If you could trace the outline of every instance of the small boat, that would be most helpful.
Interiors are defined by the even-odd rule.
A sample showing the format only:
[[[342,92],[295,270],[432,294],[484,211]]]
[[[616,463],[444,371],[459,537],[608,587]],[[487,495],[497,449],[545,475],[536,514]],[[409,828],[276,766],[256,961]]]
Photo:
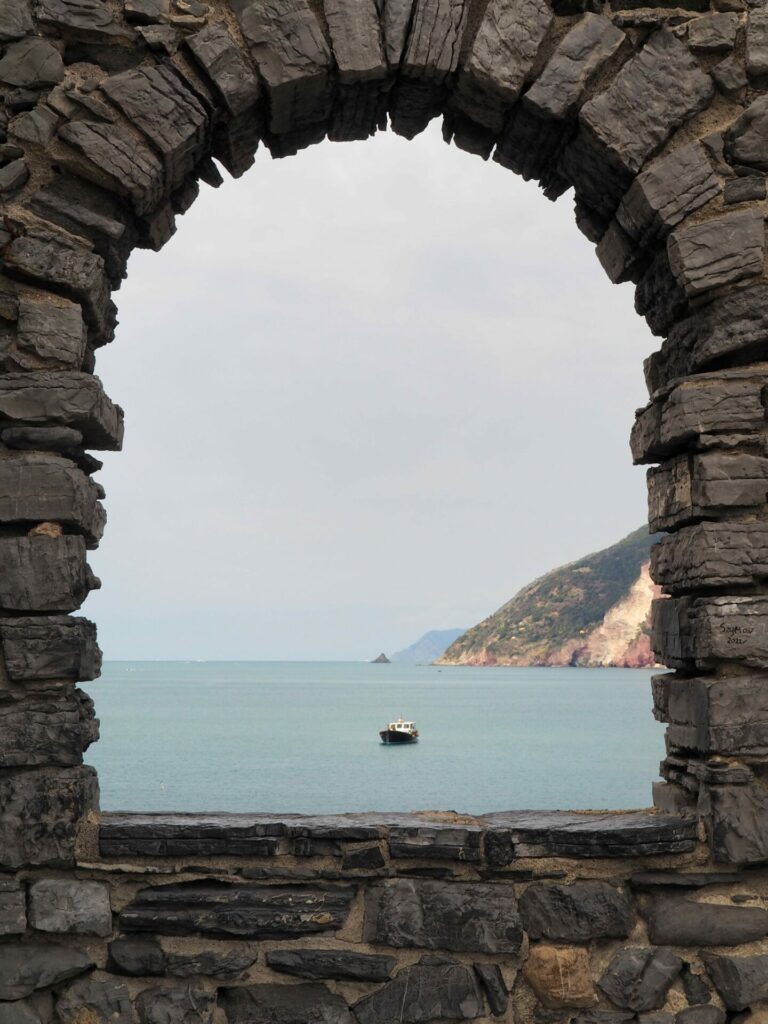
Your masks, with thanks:
[[[393,744],[414,743],[418,741],[419,734],[413,722],[405,721],[402,717],[395,721],[389,723],[387,727],[379,732],[380,737],[383,744]]]

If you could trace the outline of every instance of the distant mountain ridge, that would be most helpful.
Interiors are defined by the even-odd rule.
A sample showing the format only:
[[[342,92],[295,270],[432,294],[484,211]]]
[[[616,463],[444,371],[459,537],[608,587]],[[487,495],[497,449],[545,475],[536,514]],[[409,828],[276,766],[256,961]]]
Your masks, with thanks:
[[[493,614],[455,640],[436,663],[446,665],[468,665],[646,667],[654,664],[649,635],[651,600],[661,593],[649,576],[650,547],[658,538],[643,527],[610,547],[553,570],[525,587]]]
[[[390,655],[390,660],[395,663],[410,664],[431,664],[443,655],[449,646],[457,639],[465,633],[465,628],[442,630],[433,630],[426,633],[415,643],[404,649]]]

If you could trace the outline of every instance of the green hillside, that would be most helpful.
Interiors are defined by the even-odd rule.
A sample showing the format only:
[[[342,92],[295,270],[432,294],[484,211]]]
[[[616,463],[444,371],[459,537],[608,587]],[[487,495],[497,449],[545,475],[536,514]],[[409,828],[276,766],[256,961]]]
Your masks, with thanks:
[[[642,527],[612,546],[552,571],[526,586],[496,612],[458,638],[439,659],[439,663],[510,663],[519,659],[529,664],[544,663],[549,655],[567,643],[588,634],[601,623],[608,610],[628,594],[648,559],[651,546],[659,537],[649,535],[647,527]]]

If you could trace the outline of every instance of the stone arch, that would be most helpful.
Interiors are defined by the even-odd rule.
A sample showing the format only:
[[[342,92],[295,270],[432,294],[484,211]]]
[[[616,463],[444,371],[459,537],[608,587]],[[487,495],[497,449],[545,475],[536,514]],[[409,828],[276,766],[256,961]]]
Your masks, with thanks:
[[[669,534],[653,551],[653,574],[669,595],[656,608],[654,640],[660,660],[677,670],[654,683],[655,714],[671,724],[656,802],[668,814],[700,815],[717,861],[768,860],[768,798],[760,767],[768,753],[768,699],[765,695],[768,552],[765,387],[768,352],[764,227],[768,141],[768,10],[734,0],[691,0],[677,8],[622,0],[235,0],[5,0],[0,11],[0,199],[2,203],[0,301],[0,638],[3,684],[0,802],[5,809],[3,867],[71,862],[78,827],[98,805],[96,778],[81,756],[96,734],[92,703],[75,685],[98,676],[100,658],[93,624],[73,614],[97,582],[86,565],[86,549],[97,546],[105,521],[92,451],[120,448],[123,411],[108,398],[94,373],[97,349],[114,338],[117,311],[110,294],[119,286],[132,247],[161,248],[204,184],[221,184],[217,162],[237,177],[251,165],[259,144],[281,158],[322,140],[362,140],[387,126],[410,139],[441,114],[445,140],[539,182],[551,200],[574,188],[576,217],[612,282],[634,282],[636,308],[662,343],[645,364],[650,402],[638,415],[631,442],[636,463],[649,463],[649,524]]]

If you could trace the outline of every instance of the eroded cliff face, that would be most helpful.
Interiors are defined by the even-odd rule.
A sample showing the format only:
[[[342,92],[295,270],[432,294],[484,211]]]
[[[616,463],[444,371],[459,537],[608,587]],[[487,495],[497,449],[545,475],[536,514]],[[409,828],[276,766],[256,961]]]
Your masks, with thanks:
[[[651,581],[649,551],[653,539],[644,531],[638,531],[610,548],[552,572],[531,584],[490,617],[458,639],[439,660],[440,664],[471,665],[622,667],[632,668],[653,667],[656,663],[650,640],[651,601],[660,596],[660,589]]]

